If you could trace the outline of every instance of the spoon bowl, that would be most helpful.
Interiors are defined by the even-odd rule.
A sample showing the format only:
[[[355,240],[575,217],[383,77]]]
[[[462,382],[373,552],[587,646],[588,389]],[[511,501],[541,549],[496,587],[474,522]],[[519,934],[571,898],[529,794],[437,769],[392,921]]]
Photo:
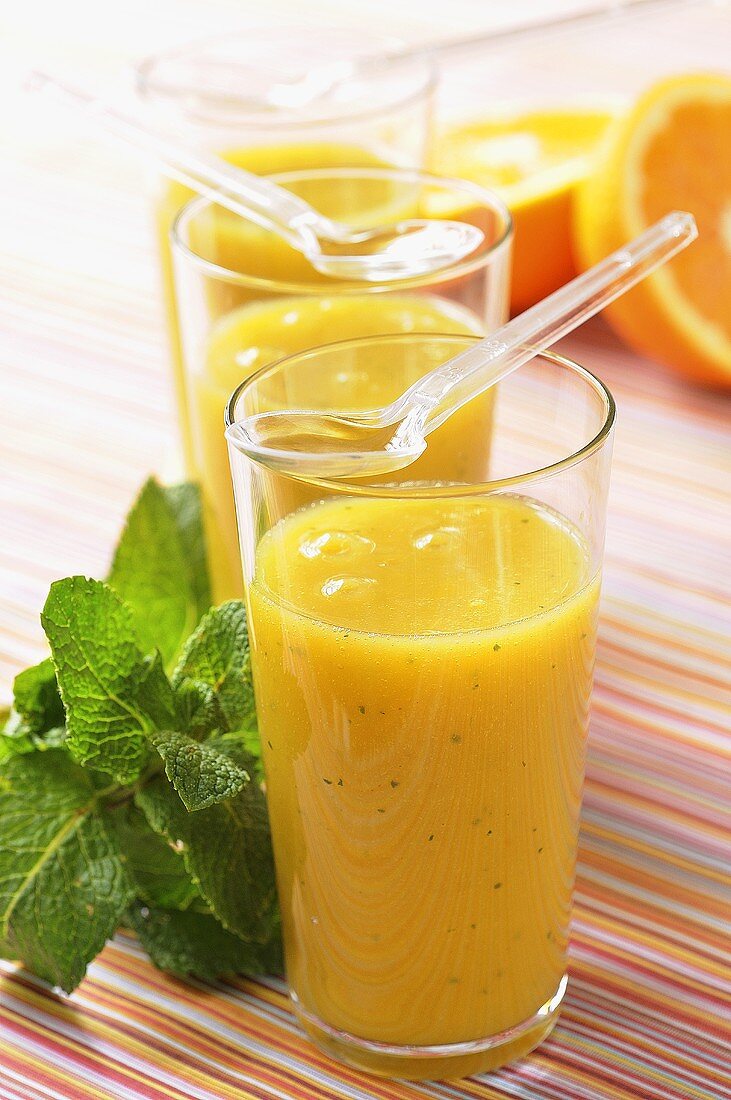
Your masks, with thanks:
[[[298,411],[295,418],[288,410],[259,413],[231,426],[226,434],[239,448],[271,469],[285,473],[293,473],[293,456],[297,455],[304,475],[315,473],[315,463],[317,475],[330,478],[358,476],[384,476],[408,466],[422,454],[427,445],[423,437],[393,445],[393,424],[383,425],[376,422],[363,434],[363,421],[348,417],[313,411]],[[368,446],[367,455],[362,449]]]
[[[92,117],[110,132],[161,160],[166,173],[222,207],[277,234],[304,255],[318,272],[340,280],[387,281],[430,274],[455,263],[476,251],[486,238],[477,226],[448,219],[408,219],[357,231],[322,214],[303,199],[266,178],[259,177],[220,158],[188,146],[123,113],[85,91],[70,86],[45,73],[35,71],[26,79],[26,89],[43,94]]]
[[[390,225],[381,225],[365,230],[349,232],[332,223],[331,235],[327,237],[321,232],[302,250],[313,267],[321,273],[346,281],[356,279],[375,282],[426,275],[457,262],[476,251],[485,239],[482,230],[470,224],[449,220],[423,219],[405,219]]]

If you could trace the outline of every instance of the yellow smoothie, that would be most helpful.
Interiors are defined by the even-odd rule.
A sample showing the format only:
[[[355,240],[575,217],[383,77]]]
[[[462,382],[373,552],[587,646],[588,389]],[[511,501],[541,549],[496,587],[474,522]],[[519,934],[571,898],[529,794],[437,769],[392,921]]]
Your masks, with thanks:
[[[285,936],[288,978],[307,1030],[338,1052],[316,1021],[360,1039],[401,1046],[463,1043],[496,1035],[529,1019],[556,994],[564,973],[593,661],[599,583],[580,535],[554,512],[522,496],[496,495],[480,498],[340,499],[305,507],[274,526],[259,542],[249,597],[253,669]],[[477,1072],[515,1057],[537,1043],[548,1028],[541,1023],[511,1045],[449,1063],[449,1073]],[[442,1073],[446,1067],[437,1058],[411,1068],[416,1077]],[[368,1054],[370,1069],[394,1072],[387,1058]]]
[[[319,295],[278,298],[246,305],[232,311],[215,325],[200,356],[201,369],[189,379],[190,421],[195,471],[203,492],[209,561],[215,602],[242,595],[241,567],[227,450],[222,428],[225,403],[238,384],[259,368],[294,353],[339,340],[376,335],[415,332],[451,333],[480,335],[483,327],[473,313],[444,298],[415,293]],[[434,435],[425,455],[409,468],[409,478],[449,477],[451,481],[471,483],[486,479],[493,397],[491,392],[467,404]],[[301,402],[301,407],[358,411],[388,403],[423,372],[423,358],[415,356],[413,377],[393,371],[392,349],[384,349],[367,377],[345,366],[338,376],[315,377],[303,371],[299,391],[272,395],[272,407]],[[282,511],[290,511],[294,504],[288,499]],[[309,498],[303,491],[301,503]]]
[[[307,282],[324,281],[301,256],[275,237],[219,211],[211,221],[207,238],[202,244],[204,254],[222,267],[240,271],[247,252],[246,267],[262,278],[277,279],[284,277]],[[180,183],[166,181],[156,206],[155,214],[175,395],[184,460],[188,475],[195,476],[195,470],[183,360],[175,299],[172,258],[169,237],[171,227],[177,213],[195,194]],[[311,143],[253,146],[220,151],[220,155],[230,162],[258,175],[273,174],[290,170],[335,167],[383,166],[383,162],[365,148],[344,143]],[[315,193],[308,196],[313,202],[327,205],[326,183],[315,187]],[[356,208],[365,196],[352,195],[350,204]],[[340,215],[346,219],[354,212],[349,208],[341,210]]]

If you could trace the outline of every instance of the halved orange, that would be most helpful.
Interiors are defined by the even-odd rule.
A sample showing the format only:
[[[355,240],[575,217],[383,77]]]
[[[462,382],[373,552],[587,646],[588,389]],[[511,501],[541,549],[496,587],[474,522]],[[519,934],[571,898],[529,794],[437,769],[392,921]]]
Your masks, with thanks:
[[[709,74],[688,74],[664,80],[643,94],[629,115],[612,124],[591,174],[583,183],[576,198],[575,225],[576,250],[584,267],[592,264],[671,210],[689,210],[698,221],[699,237],[686,251],[607,309],[607,317],[627,344],[697,381],[731,388],[731,76]]]
[[[521,312],[576,274],[571,235],[572,209],[576,188],[590,170],[593,152],[614,115],[608,108],[583,110],[557,108],[552,110],[526,111],[479,119],[449,128],[437,140],[432,158],[433,171],[474,181],[499,193],[510,209],[515,225],[511,312]]]

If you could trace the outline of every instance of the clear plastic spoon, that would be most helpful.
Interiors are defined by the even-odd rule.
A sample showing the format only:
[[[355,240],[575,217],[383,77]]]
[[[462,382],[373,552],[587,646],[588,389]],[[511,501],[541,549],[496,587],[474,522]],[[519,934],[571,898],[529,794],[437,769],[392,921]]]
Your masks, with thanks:
[[[696,222],[690,213],[674,212],[661,219],[637,238],[467,350],[422,377],[390,405],[354,415],[336,415],[315,411],[284,410],[260,413],[230,425],[225,434],[231,443],[250,457],[269,467],[304,477],[360,477],[384,475],[408,466],[425,451],[427,436],[459,408],[559,340],[692,242],[697,236]]]
[[[474,251],[485,240],[482,231],[471,224],[445,219],[407,219],[358,231],[324,216],[302,199],[273,182],[226,163],[222,158],[192,149],[123,114],[92,94],[69,86],[42,72],[33,72],[26,82],[27,89],[44,93],[96,119],[108,131],[157,157],[170,175],[224,207],[278,234],[296,249],[302,252],[317,271],[338,279],[377,282],[428,274],[457,262]]]

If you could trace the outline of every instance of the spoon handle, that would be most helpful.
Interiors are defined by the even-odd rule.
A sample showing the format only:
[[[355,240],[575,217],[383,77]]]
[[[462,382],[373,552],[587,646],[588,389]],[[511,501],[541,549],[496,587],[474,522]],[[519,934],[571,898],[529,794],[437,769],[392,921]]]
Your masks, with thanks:
[[[47,94],[65,105],[84,112],[95,119],[109,132],[157,158],[166,173],[221,206],[283,236],[295,247],[301,250],[312,245],[312,230],[317,226],[320,217],[312,207],[299,197],[269,181],[229,164],[221,158],[192,149],[118,111],[99,98],[62,82],[44,72],[32,72],[26,83],[27,89]]]
[[[687,245],[697,237],[697,227],[692,214],[675,212],[665,216],[631,242],[514,319],[483,340],[424,377],[401,396],[398,415],[388,419],[405,419],[394,437],[393,443],[404,447],[417,433],[423,436],[431,432],[465,403],[496,383],[583,323]]]
[[[628,19],[699,5],[700,0],[611,0],[588,10],[555,16],[526,23],[499,28],[468,36],[443,40],[394,51],[387,55],[380,55],[378,62],[412,60],[424,57],[434,57],[438,60],[444,57],[481,48],[500,48],[511,43],[525,44],[533,39],[543,43],[547,37],[594,26],[602,26],[617,20],[622,27]],[[375,55],[371,63],[378,63]]]

